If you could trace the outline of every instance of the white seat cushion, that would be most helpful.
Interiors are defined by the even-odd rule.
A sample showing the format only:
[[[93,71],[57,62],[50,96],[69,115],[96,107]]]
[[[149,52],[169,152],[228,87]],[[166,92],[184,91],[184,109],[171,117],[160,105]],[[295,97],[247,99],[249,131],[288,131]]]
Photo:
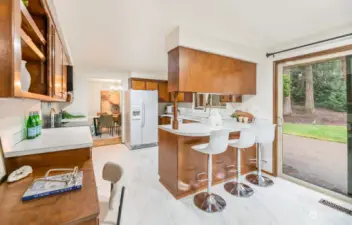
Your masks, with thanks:
[[[236,147],[239,141],[239,139],[231,139],[230,141],[229,139],[228,145],[232,147]]]
[[[209,145],[208,143],[204,143],[206,144],[202,144],[196,145],[191,147],[192,149],[206,154],[210,154],[209,153],[207,150],[207,149]]]

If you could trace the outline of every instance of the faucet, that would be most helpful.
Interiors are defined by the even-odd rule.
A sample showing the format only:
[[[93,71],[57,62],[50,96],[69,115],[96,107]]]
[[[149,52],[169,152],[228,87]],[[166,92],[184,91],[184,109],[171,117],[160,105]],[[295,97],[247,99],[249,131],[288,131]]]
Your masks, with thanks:
[[[211,96],[212,95],[208,94],[206,103],[204,111],[205,113],[208,107],[209,109],[209,113],[208,117],[210,117],[211,109]]]
[[[50,112],[50,116],[51,126],[53,129],[55,122],[55,114],[56,112],[54,108],[51,108]]]

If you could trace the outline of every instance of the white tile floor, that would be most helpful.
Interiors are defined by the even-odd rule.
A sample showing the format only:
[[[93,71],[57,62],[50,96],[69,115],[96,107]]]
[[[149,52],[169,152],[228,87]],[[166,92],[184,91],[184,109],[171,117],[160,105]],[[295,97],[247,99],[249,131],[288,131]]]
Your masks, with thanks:
[[[222,185],[217,185],[213,191],[223,197],[227,201],[227,206],[223,212],[211,214],[205,213],[199,210],[193,204],[193,195],[180,200],[175,200],[159,182],[157,163],[157,148],[151,148],[133,151],[129,151],[123,144],[93,148],[93,158],[101,211],[100,224],[116,224],[119,199],[115,199],[115,209],[108,210],[107,203],[109,196],[109,183],[102,180],[101,173],[104,163],[111,161],[118,163],[124,168],[124,176],[121,182],[126,188],[121,225],[352,225],[352,217],[318,203],[321,198],[325,198],[348,208],[352,208],[352,206],[282,179],[273,177],[275,185],[269,188],[263,188],[252,186],[256,192],[252,197],[245,199],[233,197],[224,190]]]

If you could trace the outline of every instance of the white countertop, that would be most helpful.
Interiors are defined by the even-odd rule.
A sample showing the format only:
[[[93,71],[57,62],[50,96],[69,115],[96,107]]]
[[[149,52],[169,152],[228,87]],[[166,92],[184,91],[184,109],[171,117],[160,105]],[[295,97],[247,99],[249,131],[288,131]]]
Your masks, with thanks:
[[[42,135],[32,140],[24,140],[20,142],[10,149],[4,150],[4,154],[5,158],[27,155],[61,151],[82,148],[93,147],[93,142],[90,129],[87,125],[83,127],[70,127],[60,128],[42,129]]]
[[[88,118],[86,117],[82,117],[84,118],[78,118],[66,119],[62,119],[61,122],[84,122],[88,121]]]
[[[231,133],[232,132],[237,132],[245,128],[250,128],[250,124],[239,123],[234,120],[223,120],[223,122],[222,126],[215,126],[215,127],[208,125],[200,123],[193,123],[179,124],[179,129],[177,130],[172,129],[172,125],[171,124],[167,125],[160,125],[159,128],[161,129],[177,135],[184,136],[198,136],[196,137],[205,136],[209,136],[212,130],[225,129],[229,129]]]
[[[192,120],[198,122],[202,122],[200,121],[205,120],[208,118],[204,117],[197,116],[187,115],[179,115],[178,118],[180,120],[184,119],[188,120]],[[166,117],[173,118],[173,114],[163,114],[158,116],[162,117]]]

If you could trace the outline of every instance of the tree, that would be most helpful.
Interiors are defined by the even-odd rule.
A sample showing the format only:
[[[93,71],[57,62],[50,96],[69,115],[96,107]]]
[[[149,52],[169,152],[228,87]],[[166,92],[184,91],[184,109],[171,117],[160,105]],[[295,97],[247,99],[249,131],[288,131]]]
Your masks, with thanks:
[[[306,66],[305,73],[305,111],[308,113],[314,114],[315,113],[314,94],[314,90],[313,73],[312,64],[310,64]]]
[[[289,73],[290,73],[288,69],[283,76],[283,93],[284,97],[283,108],[283,114],[284,116],[291,115],[292,111],[291,102],[291,79]]]

